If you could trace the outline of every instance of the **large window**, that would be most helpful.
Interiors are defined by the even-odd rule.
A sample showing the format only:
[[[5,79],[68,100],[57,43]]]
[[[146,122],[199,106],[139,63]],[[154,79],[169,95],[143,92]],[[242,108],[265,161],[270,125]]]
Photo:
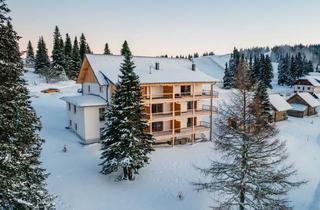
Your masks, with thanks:
[[[99,120],[101,121],[105,121],[105,108],[99,108]]]
[[[74,114],[76,114],[77,110],[75,105],[73,106],[74,110]]]
[[[68,103],[68,110],[71,111],[71,105],[72,104]]]
[[[195,118],[188,118],[187,121],[187,127],[192,127],[194,124]]]
[[[181,94],[182,96],[186,96],[191,95],[191,86],[189,85],[187,86],[181,86]]]
[[[193,101],[188,101],[187,104],[187,108],[188,110],[192,110],[193,108]]]
[[[152,131],[162,131],[163,129],[163,122],[153,122],[152,125]]]
[[[163,104],[152,104],[152,113],[159,113],[163,112]]]

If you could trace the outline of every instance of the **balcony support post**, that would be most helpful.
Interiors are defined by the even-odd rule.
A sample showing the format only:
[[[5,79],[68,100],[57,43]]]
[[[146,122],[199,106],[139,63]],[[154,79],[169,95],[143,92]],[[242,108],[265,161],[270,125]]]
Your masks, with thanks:
[[[213,125],[213,85],[215,84],[211,84],[210,87],[210,132],[209,137],[210,141],[212,141],[213,129],[212,131]]]
[[[152,89],[150,85],[148,85],[149,93],[149,104],[150,110],[149,108],[150,120],[150,124],[149,122],[150,130],[150,134],[152,134],[152,116],[153,118],[152,113]]]
[[[172,85],[172,147],[174,147],[175,135],[175,87],[176,86]]]

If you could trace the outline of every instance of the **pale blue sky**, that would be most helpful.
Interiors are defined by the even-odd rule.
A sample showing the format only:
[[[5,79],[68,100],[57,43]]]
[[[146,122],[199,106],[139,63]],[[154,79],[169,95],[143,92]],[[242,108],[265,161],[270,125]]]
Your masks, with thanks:
[[[218,54],[230,52],[234,46],[240,47],[260,46],[281,44],[314,43],[320,43],[320,0],[179,0],[41,0],[6,0],[12,12],[13,24],[19,35],[23,37],[20,41],[20,48],[24,49],[28,40],[31,40],[35,48],[39,35],[44,36],[50,51],[52,44],[52,34],[55,24],[59,26],[63,36],[67,31],[72,37],[84,32],[92,49],[95,53],[101,53],[104,47],[104,43],[108,42],[113,53],[118,54],[122,42],[126,39],[135,55],[185,54],[196,51],[202,52],[211,50]]]

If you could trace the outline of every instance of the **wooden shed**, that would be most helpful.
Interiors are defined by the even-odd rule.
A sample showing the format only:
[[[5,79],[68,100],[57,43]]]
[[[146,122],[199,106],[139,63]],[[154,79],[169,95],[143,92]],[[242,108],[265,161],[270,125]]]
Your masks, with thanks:
[[[288,111],[288,115],[292,116],[297,117],[311,116],[317,114],[317,107],[320,106],[320,104],[318,100],[308,92],[298,92],[291,96],[287,101],[292,107],[292,109]]]
[[[275,122],[282,121],[287,119],[287,112],[292,109],[292,107],[283,97],[278,94],[270,94],[269,96],[270,102],[272,106],[272,121]]]

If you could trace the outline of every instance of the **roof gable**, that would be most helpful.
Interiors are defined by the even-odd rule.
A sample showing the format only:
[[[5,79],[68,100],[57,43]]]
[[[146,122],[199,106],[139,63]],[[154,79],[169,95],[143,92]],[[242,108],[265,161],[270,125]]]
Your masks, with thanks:
[[[294,97],[297,96],[301,98],[305,103],[312,107],[315,107],[320,106],[320,102],[314,97],[309,93],[307,92],[299,92],[295,94],[288,99],[289,100]]]
[[[271,105],[278,111],[286,111],[292,109],[291,105],[281,96],[278,94],[270,94],[269,97]]]

